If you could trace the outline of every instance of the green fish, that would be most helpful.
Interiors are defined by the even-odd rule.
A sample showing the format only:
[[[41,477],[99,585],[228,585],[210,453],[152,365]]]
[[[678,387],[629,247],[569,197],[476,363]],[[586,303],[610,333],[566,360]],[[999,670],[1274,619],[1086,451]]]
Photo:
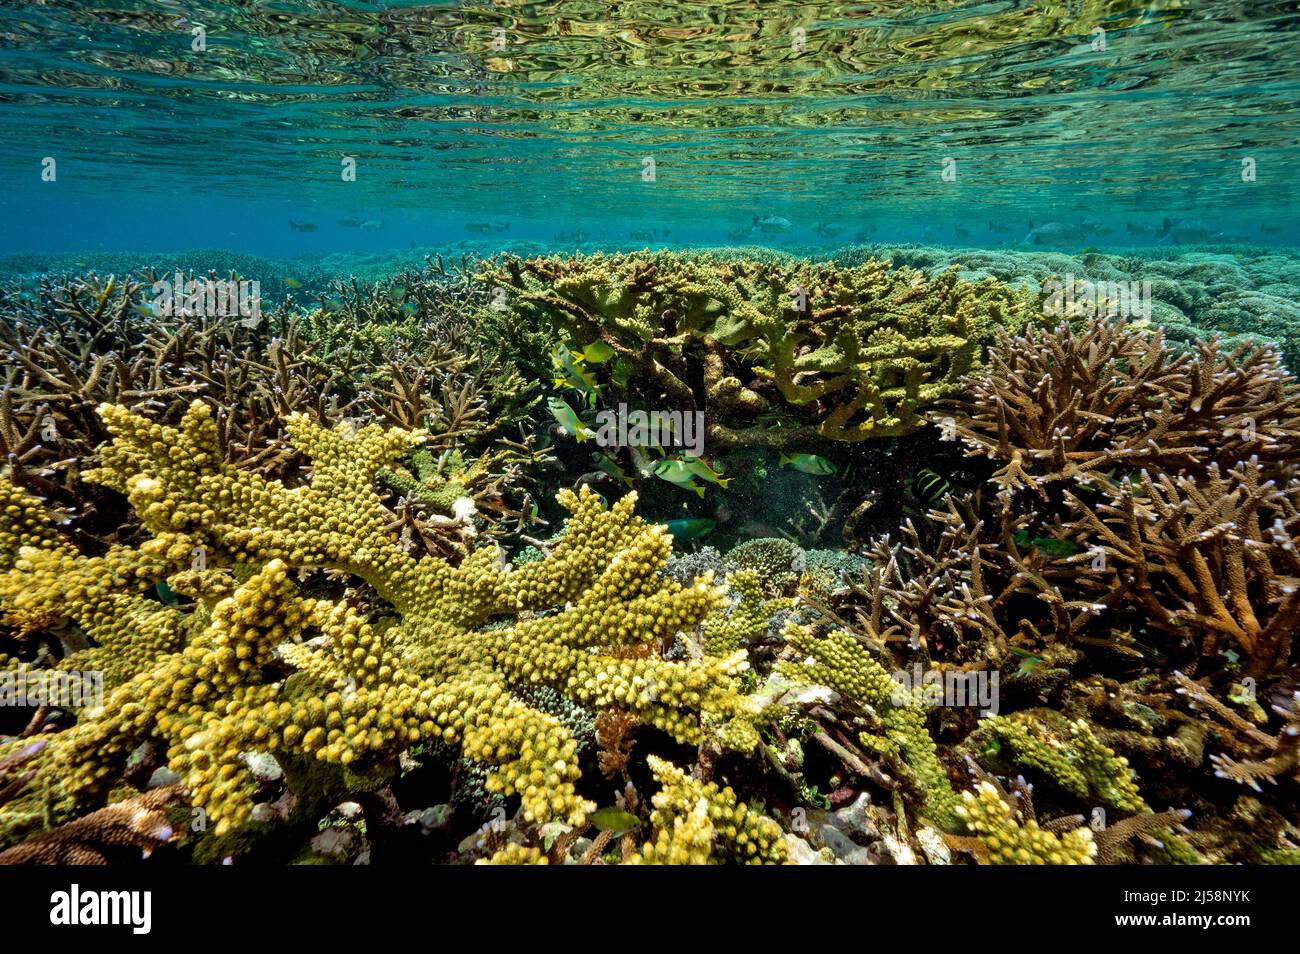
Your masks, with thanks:
[[[598,453],[593,454],[592,460],[600,471],[624,483],[630,488],[634,487],[634,482],[622,469],[613,458],[606,454]]]
[[[640,826],[640,821],[636,816],[615,807],[607,807],[598,810],[591,815],[588,820],[600,831],[609,831],[615,833],[630,831]]]
[[[717,525],[713,519],[703,518],[696,519],[684,519],[668,521],[665,525],[676,541],[687,542],[699,539],[711,533]]]
[[[1022,529],[1013,535],[1013,539],[1019,546],[1031,546],[1052,557],[1068,557],[1082,552],[1083,548],[1073,542],[1052,537],[1031,537],[1028,531]]]
[[[613,348],[603,341],[598,340],[589,344],[582,349],[581,356],[587,363],[595,365],[604,363],[616,354]]]
[[[950,482],[932,470],[923,467],[916,474],[913,480],[912,488],[917,498],[928,506],[937,507],[944,497],[953,492],[953,488]]]
[[[685,457],[678,459],[666,458],[653,464],[653,473],[668,482],[687,487],[695,492],[702,498],[704,494],[704,487],[694,483],[694,478],[699,478],[705,481],[714,483],[726,490],[732,478],[725,478],[698,458]]]
[[[1017,676],[1025,676],[1030,674],[1043,661],[1042,657],[1037,656],[1022,649],[1013,646],[1008,648],[1014,654],[1022,657],[1021,663],[1017,670]]]
[[[166,605],[174,606],[179,604],[179,598],[173,589],[164,581],[160,581],[156,583],[155,588],[159,596]]]
[[[595,432],[584,424],[573,409],[563,399],[551,396],[548,400],[548,408],[555,419],[565,433],[576,438],[580,443],[595,436]]]
[[[812,454],[798,454],[788,455],[781,453],[779,462],[780,466],[790,466],[801,472],[816,476],[824,476],[834,473],[835,468],[826,458]]]
[[[284,284],[291,288],[299,288],[303,287],[303,283],[298,279],[290,277],[284,280]]]
[[[559,345],[552,354],[552,363],[557,372],[553,382],[556,388],[572,388],[582,393],[589,403],[593,403],[599,391],[595,376],[581,368],[584,357],[575,354],[563,345]]]

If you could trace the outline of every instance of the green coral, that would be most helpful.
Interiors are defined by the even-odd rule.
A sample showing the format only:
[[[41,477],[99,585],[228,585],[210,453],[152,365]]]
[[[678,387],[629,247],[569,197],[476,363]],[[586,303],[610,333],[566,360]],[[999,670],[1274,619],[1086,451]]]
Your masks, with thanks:
[[[909,433],[925,423],[918,410],[958,392],[963,377],[981,368],[984,350],[1000,328],[1017,333],[1040,313],[1037,296],[990,279],[975,283],[961,281],[955,269],[934,277],[874,260],[849,268],[823,262],[773,260],[759,261],[662,252],[521,259],[507,255],[486,267],[488,281],[511,292],[512,326],[553,324],[577,343],[604,341],[619,357],[608,365],[680,407],[706,411],[709,440],[721,448],[760,444],[785,447],[814,437],[850,442]],[[693,386],[683,355],[697,356],[703,368],[703,388]],[[758,421],[774,415],[790,418],[777,428]],[[781,396],[776,404],[762,393],[772,388]],[[768,383],[764,389],[745,384],[757,378]]]
[[[806,552],[792,541],[781,538],[757,538],[740,544],[727,553],[722,565],[728,572],[741,571],[754,572],[762,581],[765,589],[770,595],[788,594],[794,591],[806,567]]]
[[[848,631],[835,630],[819,640],[809,628],[790,623],[783,632],[787,643],[804,660],[800,663],[779,663],[781,673],[796,682],[824,685],[849,698],[874,710],[883,724],[884,737],[874,737],[864,734],[861,741],[870,748],[900,759],[912,770],[926,795],[924,812],[940,828],[950,828],[955,822],[956,797],[946,771],[939,759],[937,747],[926,726],[926,712],[917,689],[908,691],[886,671]]]
[[[705,622],[705,653],[716,656],[724,656],[743,648],[750,638],[766,629],[770,620],[778,613],[791,608],[797,603],[793,597],[766,598],[761,576],[753,570],[737,570],[728,576],[726,582],[734,596],[732,605],[710,616]]]
[[[1143,812],[1149,809],[1139,792],[1127,760],[1099,741],[1086,721],[1078,720],[1069,723],[1062,738],[1038,720],[1023,714],[1012,716],[992,716],[985,720],[984,729],[1009,747],[1011,758],[1017,763],[1037,769],[1065,790],[1081,800],[1098,802],[1125,812]]]

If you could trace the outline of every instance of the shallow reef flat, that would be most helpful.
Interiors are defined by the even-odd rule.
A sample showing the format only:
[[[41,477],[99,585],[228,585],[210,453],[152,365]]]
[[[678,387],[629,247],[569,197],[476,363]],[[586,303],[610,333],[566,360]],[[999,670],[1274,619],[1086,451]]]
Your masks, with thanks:
[[[1293,640],[1300,610],[1300,255],[1288,249],[1220,246],[1068,251],[869,245],[798,254],[762,248],[563,249],[517,240],[273,261],[235,253],[13,257],[0,262],[0,498],[0,863],[993,864],[1271,864],[1300,862],[1300,697]],[[210,284],[258,280],[257,313],[213,312]],[[158,308],[156,287],[177,274],[194,295]]]

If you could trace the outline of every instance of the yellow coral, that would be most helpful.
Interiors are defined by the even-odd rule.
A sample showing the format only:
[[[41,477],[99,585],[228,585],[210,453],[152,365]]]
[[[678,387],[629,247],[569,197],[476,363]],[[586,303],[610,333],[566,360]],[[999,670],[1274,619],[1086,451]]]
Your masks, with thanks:
[[[724,861],[758,864],[781,864],[787,861],[787,850],[782,831],[777,823],[740,802],[732,790],[691,778],[671,763],[650,755],[647,762],[662,788],[652,799],[651,821],[656,830],[656,840],[645,843],[629,861],[638,864],[702,864]]]
[[[1062,865],[1093,864],[1097,849],[1091,830],[1086,827],[1078,827],[1060,834],[1042,829],[1033,819],[1019,825],[1013,811],[991,783],[982,781],[973,792],[963,792],[955,811],[986,851],[987,862],[994,864],[1035,865]]]
[[[682,663],[603,654],[614,647],[665,642],[718,609],[724,597],[706,580],[684,587],[658,574],[670,551],[664,530],[635,518],[630,494],[607,510],[590,490],[558,496],[573,516],[545,559],[513,569],[497,548],[479,549],[455,567],[436,557],[413,558],[387,536],[388,515],[374,487],[375,475],[420,440],[420,434],[372,427],[325,429],[298,415],[288,420],[291,437],[315,465],[311,482],[292,488],[223,463],[210,410],[196,401],[177,429],[154,424],[119,407],[101,409],[114,438],[94,479],[125,492],[155,539],[148,545],[163,562],[200,547],[211,563],[242,563],[262,568],[214,604],[209,620],[181,651],[166,656],[112,692],[105,706],[53,740],[55,779],[71,797],[102,794],[131,750],[147,737],[161,736],[169,743],[169,759],[222,833],[249,816],[252,788],[240,760],[249,751],[321,760],[360,772],[389,762],[418,739],[460,743],[466,756],[496,767],[487,780],[491,791],[521,795],[524,820],[580,823],[591,806],[575,793],[577,743],[562,723],[513,697],[511,687],[547,685],[592,708],[620,706],[687,744],[703,739],[702,717],[722,723],[749,716],[733,678],[747,666],[743,653]],[[350,607],[299,597],[290,567],[327,567],[361,577],[394,608],[401,622],[377,632]],[[87,557],[69,557],[68,580],[106,572]],[[121,573],[94,584],[106,593],[132,592],[132,577]],[[264,675],[277,652],[294,674],[279,682]],[[183,571],[187,584],[202,587],[212,573]],[[52,587],[44,599],[70,600],[69,591]],[[515,617],[513,625],[483,629],[502,615]]]

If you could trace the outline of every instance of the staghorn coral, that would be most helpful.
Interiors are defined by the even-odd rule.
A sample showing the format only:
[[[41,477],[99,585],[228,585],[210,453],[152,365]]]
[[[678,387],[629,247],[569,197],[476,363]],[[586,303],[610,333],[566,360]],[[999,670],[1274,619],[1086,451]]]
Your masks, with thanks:
[[[966,444],[969,454],[990,457],[1001,466],[992,479],[1004,493],[1029,488],[1042,494],[1052,482],[1089,482],[1121,468],[1135,472],[1144,467],[1174,475],[1217,463],[1224,471],[1254,455],[1271,475],[1300,455],[1300,386],[1282,367],[1274,350],[1244,345],[1224,354],[1217,341],[1199,342],[1193,352],[1173,353],[1160,333],[1099,319],[1077,333],[1065,325],[1015,336],[1003,331],[989,358],[989,373],[972,382],[971,397],[952,404],[955,416],[931,416]]]
[[[145,858],[156,848],[178,839],[179,835],[173,820],[169,819],[168,809],[186,804],[186,794],[182,786],[172,785],[123,799],[91,813],[33,837],[0,853],[0,865],[38,864],[49,865],[108,865],[115,854],[128,847],[142,850]]]
[[[367,289],[355,286],[303,313],[288,302],[250,318],[191,313],[158,314],[140,298],[157,276],[152,272],[107,281],[93,274],[56,284],[44,281],[36,298],[6,302],[0,325],[0,349],[7,355],[0,392],[0,446],[11,480],[55,509],[80,542],[101,546],[138,539],[123,500],[81,479],[96,464],[95,450],[110,437],[95,408],[105,402],[146,411],[158,422],[176,425],[197,396],[219,406],[217,435],[222,457],[242,468],[285,479],[300,478],[308,461],[287,439],[286,418],[300,412],[317,421],[372,420],[429,431],[428,449],[439,454],[453,449],[493,462],[478,499],[496,522],[527,525],[526,504],[492,491],[490,476],[522,483],[525,471],[544,462],[527,433],[516,433],[539,398],[535,389],[484,338],[469,316],[486,299],[487,289],[475,285],[469,273],[431,266]],[[192,282],[227,282],[212,273],[185,272],[182,277]]]
[[[663,393],[676,408],[704,412],[707,440],[720,449],[757,445],[785,448],[816,437],[849,442],[908,433],[922,424],[921,408],[956,392],[963,376],[981,366],[983,349],[998,328],[1020,331],[1036,314],[1036,300],[991,280],[976,285],[959,281],[954,270],[929,281],[920,273],[873,260],[850,270],[827,263],[740,260],[660,253],[520,259],[507,255],[485,267],[486,280],[510,291],[512,312],[528,326],[550,321],[579,345],[600,340],[614,352],[612,389],[621,392],[620,377],[653,397]],[[702,391],[688,383],[701,377]]]
[[[685,588],[658,575],[670,548],[663,530],[633,517],[631,496],[606,511],[590,491],[559,495],[573,517],[545,559],[512,568],[495,548],[476,550],[458,568],[429,555],[415,560],[386,536],[386,511],[374,488],[375,475],[418,443],[422,435],[373,427],[323,429],[301,415],[288,420],[292,440],[313,461],[312,481],[292,488],[221,461],[211,411],[196,401],[175,430],[116,407],[101,409],[114,438],[94,478],[126,494],[145,526],[187,553],[201,545],[210,560],[258,567],[216,604],[205,627],[185,646],[112,691],[106,704],[54,739],[45,768],[67,800],[79,804],[107,791],[133,747],[151,737],[166,741],[169,761],[221,834],[250,818],[252,785],[239,755],[266,750],[283,759],[342,765],[356,784],[387,774],[399,751],[422,739],[459,743],[466,757],[494,766],[488,790],[519,797],[527,820],[580,820],[590,806],[574,792],[577,740],[558,720],[520,701],[511,687],[550,686],[590,709],[620,705],[683,742],[701,742],[708,726],[751,717],[732,680],[746,666],[742,655],[680,663],[603,654],[611,649],[653,643],[692,626],[720,605],[720,593],[705,580]],[[368,624],[354,606],[300,596],[289,568],[316,566],[356,575],[394,608],[401,621],[381,629]],[[52,581],[33,611],[55,612],[68,603],[67,574]],[[480,628],[502,613],[516,617],[512,626]]]
[[[1266,780],[1274,784],[1280,779],[1300,779],[1300,694],[1295,693],[1271,707],[1282,720],[1282,727],[1276,735],[1271,735],[1235,711],[1208,691],[1205,687],[1180,672],[1174,672],[1173,679],[1178,691],[1188,699],[1191,706],[1221,727],[1218,737],[1238,754],[1249,753],[1251,757],[1243,758],[1217,753],[1210,757],[1216,776],[1249,786],[1257,792],[1261,791],[1260,782]]]

